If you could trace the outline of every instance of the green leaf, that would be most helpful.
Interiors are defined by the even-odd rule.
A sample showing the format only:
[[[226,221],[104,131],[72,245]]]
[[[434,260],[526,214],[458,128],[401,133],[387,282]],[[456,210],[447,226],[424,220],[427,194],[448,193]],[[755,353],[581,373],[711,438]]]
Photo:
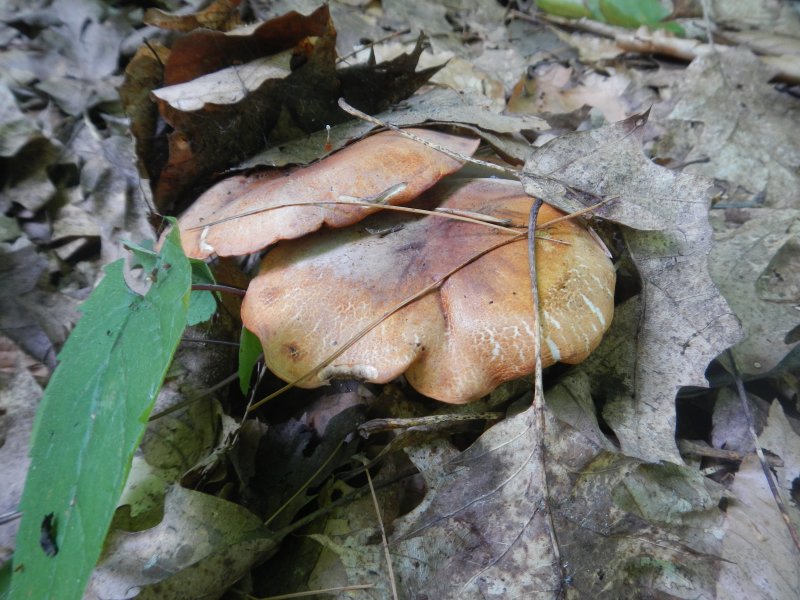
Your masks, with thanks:
[[[126,287],[121,260],[107,266],[105,277],[81,308],[83,315],[59,356],[60,363],[49,383],[38,410],[32,438],[31,463],[21,503],[23,517],[17,537],[10,598],[80,600],[88,578],[100,554],[102,545],[131,463],[132,456],[144,432],[147,420],[185,325],[188,307],[192,268],[182,251],[176,227],[168,236],[154,267],[151,287],[144,297]],[[43,519],[53,513],[49,534],[59,551],[48,557],[41,544]]]
[[[600,9],[607,22],[611,24],[625,27],[634,28],[644,25],[654,26],[670,15],[671,11],[657,0],[600,0]]]
[[[240,338],[238,375],[239,375],[240,388],[243,394],[247,394],[253,369],[263,352],[262,346],[258,337],[243,326]]]
[[[601,0],[537,0],[536,4],[539,9],[549,14],[575,19],[584,17],[599,21],[604,21],[600,9],[600,4]]]
[[[192,326],[206,321],[212,317],[216,311],[217,307],[216,301],[212,292],[204,290],[192,290],[190,297],[189,311],[187,317],[187,325]],[[190,259],[192,274],[192,284],[215,284],[216,282],[210,269],[206,263],[202,261],[194,259]]]
[[[7,600],[10,590],[11,572],[11,561],[7,561],[0,569],[0,600]]]

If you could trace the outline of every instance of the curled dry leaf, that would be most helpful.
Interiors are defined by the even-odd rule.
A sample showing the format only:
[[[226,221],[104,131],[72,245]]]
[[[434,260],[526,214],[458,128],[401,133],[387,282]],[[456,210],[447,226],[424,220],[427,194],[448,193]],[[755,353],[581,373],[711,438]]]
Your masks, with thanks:
[[[314,202],[337,201],[342,197],[357,198],[373,197],[398,184],[405,184],[405,188],[387,199],[392,204],[407,203],[432,186],[441,178],[461,167],[462,162],[393,132],[384,132],[361,141],[311,166],[286,172],[239,176],[222,181],[199,198],[179,221],[183,246],[189,257],[206,259],[213,253],[223,256],[248,254],[269,246],[279,240],[296,238],[319,229],[323,224],[333,227],[341,227],[355,223],[380,208],[368,208],[338,204],[321,205]],[[479,140],[428,130],[410,130],[415,134],[439,145],[464,155],[471,155],[477,147]],[[302,203],[308,206],[282,206],[288,203]],[[209,225],[224,219],[221,223]]]
[[[504,241],[514,240],[514,234],[470,223],[434,216],[416,218],[380,214],[361,226],[282,244],[266,256],[259,275],[252,282],[242,308],[243,322],[261,339],[270,370],[290,382],[308,373],[375,319],[481,253],[491,251],[448,277],[437,289],[392,314],[328,366],[298,384],[303,387],[318,387],[331,378],[346,377],[384,383],[405,372],[410,383],[422,394],[448,402],[461,403],[479,398],[501,383],[531,373],[535,366],[535,341],[527,246],[524,236],[491,250]],[[537,271],[542,314],[542,364],[580,362],[597,346],[613,315],[614,268],[604,251],[585,228],[569,219],[545,228],[537,242]],[[487,179],[443,183],[429,191],[420,202],[511,220],[514,225],[525,225],[532,201],[517,182]],[[547,223],[563,214],[544,205],[538,223]]]

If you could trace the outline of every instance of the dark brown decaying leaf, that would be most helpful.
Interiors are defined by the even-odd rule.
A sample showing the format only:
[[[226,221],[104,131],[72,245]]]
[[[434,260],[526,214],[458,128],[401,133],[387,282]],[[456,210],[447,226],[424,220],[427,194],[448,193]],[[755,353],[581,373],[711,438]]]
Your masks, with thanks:
[[[177,40],[164,60],[163,87],[153,90],[152,76],[159,71],[153,66],[145,77],[133,70],[128,73],[127,94],[139,97],[132,127],[139,143],[139,158],[154,185],[154,201],[159,210],[167,211],[183,205],[193,192],[205,188],[210,179],[261,150],[343,121],[348,117],[336,105],[337,98],[344,97],[366,111],[377,112],[410,95],[437,71],[438,67],[416,71],[416,65],[425,46],[422,36],[413,51],[381,64],[359,65],[337,69],[336,32],[326,4],[307,16],[291,12],[266,22],[251,30],[236,30],[227,34],[218,31],[196,30]],[[143,92],[151,90],[162,119],[173,129],[168,135],[167,156],[161,150],[165,138],[152,121],[152,113],[141,99]]]
[[[462,162],[392,132],[384,132],[365,139],[311,166],[283,172],[268,172],[251,176],[235,176],[216,185],[198,199],[179,221],[183,246],[188,255],[195,258],[206,258],[213,254],[223,256],[248,254],[263,249],[279,240],[296,238],[317,230],[324,224],[331,227],[342,227],[359,221],[380,208],[349,207],[342,204],[314,205],[315,202],[345,199],[368,199],[402,183],[406,187],[388,199],[389,204],[401,204],[409,202],[444,176],[460,168]],[[477,149],[478,140],[429,130],[413,130],[416,134],[439,145],[468,156]],[[292,206],[268,210],[289,203],[309,204],[309,206]],[[212,224],[223,219],[229,219],[218,224]]]
[[[119,90],[121,102],[130,121],[130,128],[136,144],[136,153],[139,173],[144,178],[157,180],[165,163],[167,147],[164,140],[155,136],[159,115],[157,106],[150,97],[151,91],[159,86],[163,80],[163,65],[170,53],[169,49],[156,42],[152,42],[146,46],[140,47],[125,69],[125,80]],[[161,141],[161,147],[157,146]]]
[[[492,251],[450,276],[440,287],[393,314],[323,370],[298,384],[303,387],[318,387],[331,378],[357,378],[384,384],[404,372],[410,383],[425,396],[459,404],[480,398],[503,382],[532,373],[536,361],[527,247],[524,239],[490,250],[515,234],[435,216],[418,219],[381,214],[360,226],[281,244],[267,255],[243,302],[242,317],[246,327],[260,337],[269,369],[288,382],[303,376],[346,343],[373,320],[440,279],[461,264],[485,251]],[[581,362],[597,346],[613,315],[614,270],[603,249],[581,225],[566,220],[542,229],[537,245],[538,280],[543,318],[542,364]],[[516,181],[481,179],[444,182],[421,197],[419,206],[444,207],[509,219],[512,224],[526,226],[531,200]],[[537,223],[541,226],[563,214],[544,206]]]
[[[675,395],[681,385],[706,386],[705,368],[718,354],[741,338],[740,324],[713,283],[708,272],[708,256],[712,243],[712,232],[708,222],[709,182],[694,175],[672,172],[649,161],[642,152],[640,139],[646,116],[640,115],[592,131],[564,135],[536,150],[525,165],[523,179],[527,193],[537,193],[564,210],[576,210],[596,203],[601,199],[616,199],[595,211],[604,218],[624,225],[623,232],[630,256],[641,278],[642,293],[625,318],[615,317],[615,327],[624,327],[624,333],[609,332],[616,342],[587,366],[598,379],[613,373],[614,379],[628,384],[612,387],[604,415],[619,438],[625,453],[645,460],[682,462],[674,442],[675,419]],[[612,347],[621,363],[607,358]]]

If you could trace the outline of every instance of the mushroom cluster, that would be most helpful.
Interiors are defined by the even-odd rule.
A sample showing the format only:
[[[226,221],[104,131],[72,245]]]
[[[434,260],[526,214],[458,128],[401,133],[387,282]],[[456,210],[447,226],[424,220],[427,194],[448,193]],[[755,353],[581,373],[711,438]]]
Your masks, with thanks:
[[[259,274],[252,280],[242,307],[242,322],[261,339],[268,368],[281,378],[307,388],[318,387],[335,378],[353,378],[382,384],[404,374],[411,385],[424,395],[453,404],[476,400],[502,383],[534,372],[536,350],[527,240],[508,231],[438,215],[421,215],[384,211],[342,229],[327,229],[312,236],[286,235],[288,224],[301,219],[293,215],[278,217],[278,212],[298,209],[294,206],[256,213],[261,220],[276,220],[279,233],[233,243],[219,231],[192,238],[198,250],[202,241],[221,254],[231,254],[234,244],[249,253],[282,238],[298,238],[281,242],[264,257]],[[577,219],[557,220],[564,214],[546,205],[539,212],[536,245],[536,269],[540,299],[542,364],[582,362],[596,347],[612,321],[615,270],[603,247]],[[444,179],[419,196],[425,174],[413,179],[408,170],[391,178],[407,184],[402,201],[414,200],[413,207],[481,214],[525,229],[532,201],[518,182],[494,179]],[[303,206],[313,211],[312,228],[317,229],[323,223],[351,223],[374,210],[345,206],[347,217],[337,221],[338,205]],[[205,213],[205,223],[242,210],[242,199],[217,205],[216,214]],[[252,216],[210,227],[253,233]],[[319,194],[282,196],[274,205],[301,199],[312,202]],[[364,197],[343,183],[333,193],[338,195]],[[314,369],[347,344],[346,349],[324,368]],[[427,288],[431,290],[407,305],[400,302]],[[379,322],[352,345],[348,344],[377,318]],[[394,183],[383,179],[374,183],[375,193]],[[199,221],[201,213],[194,209],[187,222]],[[464,139],[450,146],[470,146]],[[426,170],[441,173],[445,170],[437,166]],[[315,166],[318,176],[326,160]],[[247,199],[252,189],[239,196]]]

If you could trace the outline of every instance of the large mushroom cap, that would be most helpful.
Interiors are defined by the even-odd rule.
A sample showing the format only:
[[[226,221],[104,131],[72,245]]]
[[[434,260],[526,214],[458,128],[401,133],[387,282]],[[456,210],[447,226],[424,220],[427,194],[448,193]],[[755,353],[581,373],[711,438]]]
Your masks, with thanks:
[[[377,195],[397,184],[406,183],[405,188],[389,198],[387,203],[402,204],[411,201],[446,175],[460,169],[462,162],[390,130],[363,139],[308,167],[250,176],[236,176],[222,181],[202,195],[181,217],[179,222],[183,247],[190,258],[204,259],[215,253],[220,256],[243,255],[258,251],[280,240],[297,238],[317,230],[325,224],[331,227],[343,227],[357,222],[378,209],[332,205],[319,205],[314,202],[339,200],[341,196],[366,198]],[[418,136],[462,155],[472,155],[480,140],[425,129],[410,129]],[[309,205],[274,208],[287,203],[305,203]]]
[[[509,234],[479,225],[434,216],[412,217],[381,213],[354,227],[283,243],[267,255],[243,302],[242,315],[245,325],[261,339],[269,368],[284,380],[293,381],[314,368],[371,321],[471,257],[503,240]],[[303,387],[316,387],[337,376],[383,383],[403,374],[420,393],[446,402],[464,403],[481,397],[505,381],[532,373],[536,365],[527,242],[523,239],[494,250],[453,274],[437,289],[391,315],[322,371],[298,384]],[[535,243],[542,321],[542,363],[546,366],[558,361],[576,363],[586,358],[599,343],[612,318],[615,274],[609,258],[588,231],[574,220],[564,220],[543,230]],[[525,225],[532,201],[517,182],[497,180],[459,180],[438,184],[422,200],[441,206],[487,214]],[[543,205],[537,223],[542,224],[563,215],[559,211]]]

